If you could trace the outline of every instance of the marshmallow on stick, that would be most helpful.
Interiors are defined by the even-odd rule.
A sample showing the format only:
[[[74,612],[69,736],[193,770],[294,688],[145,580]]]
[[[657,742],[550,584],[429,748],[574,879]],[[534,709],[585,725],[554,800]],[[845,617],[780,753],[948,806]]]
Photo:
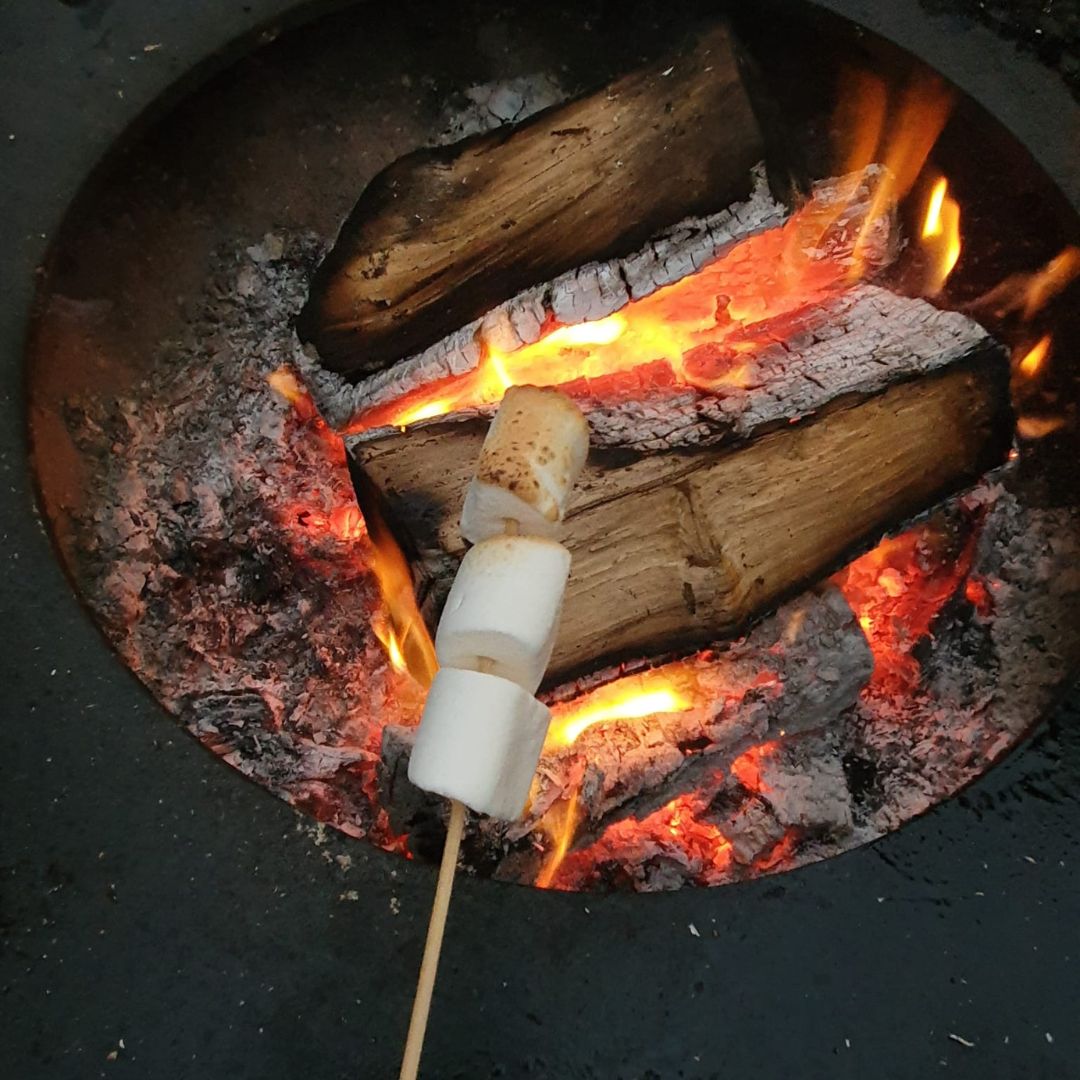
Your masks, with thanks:
[[[570,555],[564,545],[536,536],[507,535],[488,538],[467,551],[447,598],[435,638],[436,655],[441,666],[478,670],[482,661],[489,661],[488,671],[518,684],[531,694],[539,688],[554,646],[562,599],[570,569]]]
[[[417,787],[461,802],[480,813],[509,821],[522,816],[550,719],[549,709],[512,681],[486,673],[442,667],[432,683],[410,763],[409,778]]]
[[[462,535],[477,545],[466,555],[453,586],[436,637],[436,651],[441,666],[430,687],[408,771],[413,784],[451,799],[447,835],[399,1080],[416,1080],[467,807],[511,821],[523,813],[551,717],[548,709],[533,697],[549,661],[570,563],[570,553],[551,538],[563,519],[571,490],[588,454],[588,427],[576,405],[557,391],[518,386],[508,390],[485,440],[462,514]]]
[[[507,522],[515,522],[521,534],[556,538],[574,484],[587,458],[590,431],[584,417],[573,401],[555,389],[523,386],[508,389],[482,446],[476,472],[466,495],[461,522],[462,537],[473,543],[507,532]]]
[[[482,813],[513,820],[523,811],[548,727],[549,711],[534,698],[550,658],[570,564],[569,551],[549,537],[561,523],[572,487],[588,454],[588,426],[576,405],[556,390],[517,386],[508,390],[487,435],[462,516],[462,534],[477,544],[466,554],[448,598],[436,636],[436,649],[441,668],[429,693],[409,767],[409,779],[419,787],[459,801]]]

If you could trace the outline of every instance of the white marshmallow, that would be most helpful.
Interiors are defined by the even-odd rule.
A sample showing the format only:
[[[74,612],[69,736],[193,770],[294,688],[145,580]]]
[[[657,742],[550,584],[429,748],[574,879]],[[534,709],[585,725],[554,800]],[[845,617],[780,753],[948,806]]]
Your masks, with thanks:
[[[565,513],[572,487],[587,458],[590,430],[579,408],[561,392],[548,388],[519,386],[508,389],[485,438],[474,477],[467,492],[461,519],[462,537],[474,543],[508,531],[506,522],[514,522],[523,534],[554,537]]]
[[[409,765],[408,778],[417,787],[463,803],[478,812],[506,820],[519,818],[524,809],[550,720],[549,709],[514,683],[491,674],[441,667],[430,688]]]
[[[486,671],[517,683],[530,693],[536,693],[547,667],[555,641],[563,595],[570,570],[571,555],[560,543],[537,536],[495,536],[474,546],[465,555],[449,593],[436,634],[435,645],[440,666]]]

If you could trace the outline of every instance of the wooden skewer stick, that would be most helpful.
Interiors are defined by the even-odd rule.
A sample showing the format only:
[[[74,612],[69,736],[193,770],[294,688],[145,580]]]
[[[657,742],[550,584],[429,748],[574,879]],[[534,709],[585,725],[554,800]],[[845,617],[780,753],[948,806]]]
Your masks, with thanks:
[[[427,935],[400,1073],[400,1080],[416,1080],[425,1036],[444,933],[450,903],[466,812],[465,805],[456,800],[450,800],[450,816]]]
[[[466,814],[466,806],[459,801],[451,798],[449,820],[428,929],[400,1073],[399,1080],[416,1080],[429,1016],[435,981],[448,913]],[[483,673],[491,673],[495,665],[490,658],[480,657],[476,669]],[[516,520],[508,519],[504,522],[505,535],[519,535],[520,527]]]

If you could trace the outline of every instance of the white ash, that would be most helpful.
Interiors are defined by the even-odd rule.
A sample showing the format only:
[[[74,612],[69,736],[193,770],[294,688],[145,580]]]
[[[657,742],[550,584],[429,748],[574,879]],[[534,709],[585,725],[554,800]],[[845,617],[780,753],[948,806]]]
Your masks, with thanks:
[[[382,727],[415,719],[417,700],[410,683],[393,674],[368,624],[376,593],[355,542],[341,539],[318,521],[355,504],[340,445],[268,388],[266,376],[284,364],[321,372],[303,358],[291,326],[324,243],[317,237],[272,235],[241,240],[217,258],[184,340],[163,345],[145,380],[124,397],[69,400],[64,417],[92,472],[85,510],[76,514],[72,551],[80,586],[121,655],[169,709],[225,759],[273,791],[354,835],[372,834],[379,808],[370,804]],[[1007,485],[991,484],[952,505],[983,515],[973,573],[986,581],[995,609],[981,616],[959,596],[946,610],[921,656],[925,679],[917,694],[894,700],[868,695],[830,722],[831,738],[807,763],[834,795],[777,793],[775,807],[756,793],[745,807],[741,867],[725,871],[656,854],[664,869],[642,873],[635,888],[711,884],[758,873],[753,864],[783,828],[799,832],[799,846],[783,868],[831,855],[880,835],[963,786],[1009,748],[1040,713],[1080,652],[1080,548],[1078,512],[1038,504],[1006,476]],[[851,828],[845,832],[842,792],[836,790],[838,754],[848,781]],[[66,320],[92,319],[95,313],[60,299]],[[812,752],[816,734],[789,739],[801,755]],[[716,821],[735,819],[742,804],[716,808]],[[609,671],[581,683],[581,689],[617,674]]]
[[[265,238],[219,257],[185,341],[164,345],[145,380],[125,398],[69,401],[64,414],[73,437],[93,467],[92,499],[74,522],[73,554],[80,585],[118,651],[167,708],[239,768],[291,800],[309,803],[321,783],[337,785],[339,809],[325,807],[336,823],[361,834],[371,821],[359,792],[362,773],[374,770],[375,724],[400,711],[401,689],[367,623],[377,595],[357,542],[340,540],[324,523],[331,515],[356,507],[340,441],[318,423],[308,423],[267,384],[267,375],[297,356],[289,319],[303,302],[306,278],[320,251],[313,238]]]
[[[444,109],[441,132],[435,141],[436,145],[446,145],[507,125],[517,124],[544,109],[562,103],[568,96],[555,77],[547,73],[538,72],[508,80],[498,80],[470,87],[457,96]]]
[[[794,827],[804,831],[817,830],[836,837],[849,835],[853,826],[852,800],[836,739],[824,737],[816,740],[793,739],[785,741],[778,752],[763,755],[759,768],[763,787],[759,797],[769,808],[779,825],[785,829]]]

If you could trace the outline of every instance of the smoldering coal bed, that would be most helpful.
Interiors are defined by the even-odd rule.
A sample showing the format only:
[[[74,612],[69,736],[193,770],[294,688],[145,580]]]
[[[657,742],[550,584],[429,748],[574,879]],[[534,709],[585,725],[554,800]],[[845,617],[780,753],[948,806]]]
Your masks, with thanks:
[[[556,717],[525,818],[511,826],[472,821],[463,858],[472,871],[545,887],[661,889],[727,883],[825,858],[878,837],[955,792],[1017,744],[1075,670],[1080,659],[1080,512],[1067,468],[1075,453],[1075,223],[1045,177],[991,120],[907,59],[823,21],[814,54],[742,17],[736,31],[743,66],[724,70],[757,105],[737,172],[690,200],[684,185],[646,181],[648,232],[612,214],[610,243],[563,223],[526,277],[483,284],[460,270],[482,225],[472,218],[430,301],[410,311],[406,329],[370,322],[371,350],[320,335],[316,299],[384,220],[369,202],[422,146],[446,169],[469,147],[522,145],[504,136],[574,110],[639,77],[646,107],[670,112],[657,91],[679,66],[688,101],[722,76],[701,54],[717,23],[689,26],[684,15],[542,19],[523,10],[496,51],[464,21],[427,11],[392,27],[410,47],[375,50],[362,11],[335,15],[264,46],[116,153],[71,213],[45,284],[31,352],[33,439],[42,495],[72,579],[125,662],[187,729],[234,767],[320,820],[391,850],[429,858],[441,843],[441,810],[402,778],[424,691],[408,669],[461,551],[451,521],[483,424],[505,382],[553,381],[575,395],[589,416],[595,450],[585,494],[569,520],[577,567],[548,698]],[[396,180],[391,208],[401,248],[430,221]],[[357,502],[356,488],[375,490],[397,542],[389,546]],[[644,167],[633,129],[616,130],[619,171]],[[586,139],[570,183],[589,190],[596,143]],[[711,146],[697,137],[677,166],[652,158],[647,168],[678,174]],[[406,571],[420,608],[389,604]],[[903,157],[914,129],[927,144],[914,165]],[[977,164],[990,155],[1001,167],[991,182]],[[343,276],[379,288],[384,274]],[[339,225],[374,178],[337,243]]]

